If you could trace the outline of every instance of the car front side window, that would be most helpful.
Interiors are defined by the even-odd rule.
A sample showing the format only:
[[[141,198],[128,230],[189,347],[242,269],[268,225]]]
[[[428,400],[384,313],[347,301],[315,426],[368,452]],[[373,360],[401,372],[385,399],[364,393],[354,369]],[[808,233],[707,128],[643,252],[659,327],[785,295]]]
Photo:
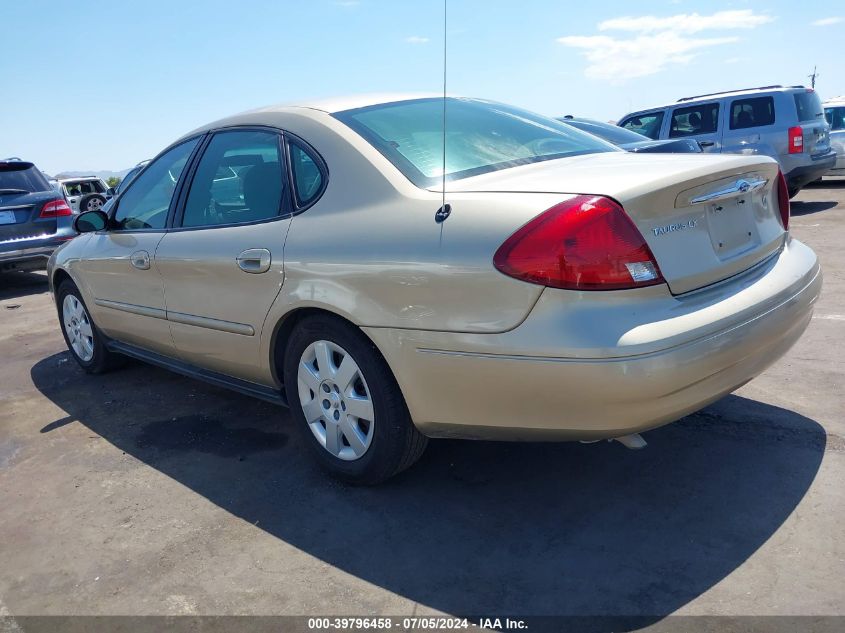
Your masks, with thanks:
[[[624,128],[643,135],[655,140],[659,138],[661,128],[664,116],[663,112],[654,112],[651,113],[633,116],[625,120],[620,126]]]
[[[117,230],[129,230],[162,229],[166,226],[169,207],[180,175],[200,138],[194,138],[171,149],[161,156],[131,183],[121,197],[112,222],[112,229]]]

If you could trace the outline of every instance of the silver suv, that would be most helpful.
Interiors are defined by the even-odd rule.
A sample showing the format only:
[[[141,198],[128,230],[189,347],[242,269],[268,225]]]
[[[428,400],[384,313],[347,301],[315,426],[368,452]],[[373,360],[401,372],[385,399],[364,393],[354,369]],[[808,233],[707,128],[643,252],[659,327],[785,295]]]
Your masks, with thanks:
[[[672,104],[631,113],[621,118],[619,125],[654,139],[693,138],[699,141],[705,152],[767,155],[777,160],[786,179],[790,197],[795,196],[803,186],[818,179],[835,165],[836,155],[830,145],[830,130],[818,95],[814,90],[799,86],[766,86],[758,88],[716,93],[683,98]]]
[[[826,118],[830,126],[830,134],[831,144],[837,156],[835,166],[825,175],[832,176],[845,176],[845,95],[828,100],[824,102],[824,110]]]

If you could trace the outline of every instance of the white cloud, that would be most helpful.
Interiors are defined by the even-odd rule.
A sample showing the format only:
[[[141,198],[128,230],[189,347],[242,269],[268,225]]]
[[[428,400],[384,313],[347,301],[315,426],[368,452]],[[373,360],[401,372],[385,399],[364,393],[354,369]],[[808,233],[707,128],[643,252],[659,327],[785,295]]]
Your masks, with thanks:
[[[741,10],[720,11],[710,15],[701,15],[697,13],[681,14],[665,17],[646,16],[636,17],[620,17],[601,22],[598,26],[599,31],[612,30],[640,32],[671,31],[678,33],[695,33],[705,30],[734,29],[748,29],[774,21],[773,17],[765,15],[755,14],[752,9]]]
[[[620,40],[607,36],[571,36],[558,38],[558,42],[571,47],[582,49],[585,57],[589,63],[584,73],[589,78],[611,80],[617,82],[658,73],[671,64],[686,64],[694,58],[693,52],[703,48],[738,41],[736,37],[708,38],[683,38],[675,33],[665,32],[624,40]]]
[[[687,64],[704,49],[740,41],[738,37],[719,34],[714,37],[692,36],[705,30],[722,31],[753,28],[772,21],[772,16],[755,14],[752,10],[719,11],[711,15],[683,14],[665,17],[646,16],[634,17],[621,17],[603,21],[598,26],[599,31],[620,31],[633,34],[626,38],[608,34],[594,35],[574,35],[557,38],[558,43],[580,50],[588,63],[585,72],[586,77],[620,83],[633,78],[655,74],[669,67]]]
[[[816,20],[812,22],[812,26],[822,27],[823,26],[827,26],[835,24],[842,22],[845,18],[837,16],[835,17],[829,17]]]
[[[410,36],[405,39],[405,42],[411,44],[424,44],[429,42],[429,38],[425,37],[417,36]]]

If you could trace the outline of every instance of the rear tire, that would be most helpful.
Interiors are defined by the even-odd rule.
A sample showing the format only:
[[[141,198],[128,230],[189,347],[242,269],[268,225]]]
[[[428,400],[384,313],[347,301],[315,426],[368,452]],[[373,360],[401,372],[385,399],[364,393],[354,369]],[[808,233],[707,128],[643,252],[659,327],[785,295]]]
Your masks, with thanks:
[[[93,322],[79,290],[71,280],[65,280],[59,286],[57,294],[57,306],[61,330],[72,356],[84,371],[91,374],[104,373],[124,363],[124,357],[108,350],[105,345],[105,338]]]
[[[415,428],[398,385],[388,366],[374,344],[359,330],[341,319],[328,315],[316,315],[304,319],[295,326],[289,338],[284,358],[284,383],[294,421],[322,467],[335,477],[354,484],[371,485],[380,483],[409,467],[419,459],[427,444],[427,438]]]

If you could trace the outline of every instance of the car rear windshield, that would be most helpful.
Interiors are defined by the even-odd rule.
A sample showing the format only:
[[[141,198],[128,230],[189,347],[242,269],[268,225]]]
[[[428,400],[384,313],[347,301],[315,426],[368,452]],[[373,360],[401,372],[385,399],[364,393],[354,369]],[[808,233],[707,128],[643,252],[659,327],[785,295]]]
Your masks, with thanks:
[[[0,193],[7,192],[30,193],[35,192],[50,191],[51,187],[44,176],[32,163],[20,161],[0,161]]]
[[[794,98],[799,122],[811,121],[816,119],[820,119],[824,117],[823,108],[818,94],[814,92],[799,92],[794,94]]]
[[[571,156],[600,152],[616,151],[616,147],[554,119],[502,104],[469,99],[449,98],[445,100],[446,127],[445,142],[445,175],[447,180],[456,180],[517,166]],[[335,113],[335,117],[358,133],[370,143],[418,187],[431,187],[440,183],[444,173],[444,149],[443,126],[444,101],[441,97],[383,104]]]

